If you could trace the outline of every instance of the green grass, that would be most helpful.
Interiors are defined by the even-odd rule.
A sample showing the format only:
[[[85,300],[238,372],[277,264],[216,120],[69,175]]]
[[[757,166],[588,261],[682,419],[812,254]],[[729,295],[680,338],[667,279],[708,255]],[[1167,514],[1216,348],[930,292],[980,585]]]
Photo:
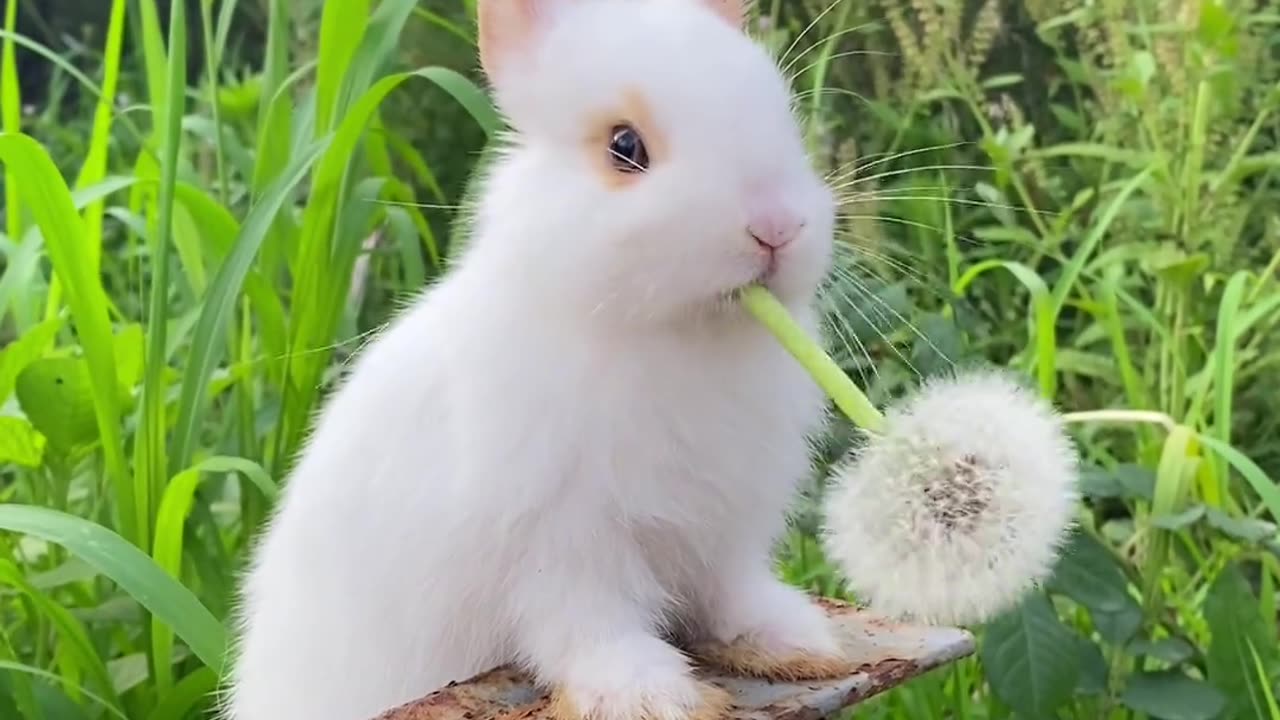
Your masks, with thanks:
[[[979,653],[862,706],[857,718],[1277,718],[1280,473],[1280,219],[1280,121],[1280,6],[1208,1],[1180,25],[1166,0],[1076,6],[1061,0],[969,1],[967,14],[927,0],[823,3],[760,1],[758,33],[792,74],[810,149],[841,195],[840,264],[823,293],[832,357],[879,404],[954,366],[985,362],[1015,368],[1066,413],[1084,458],[1080,528],[1047,586],[977,632]],[[321,3],[113,0],[89,52],[22,25],[39,2],[7,4],[0,60],[0,147],[5,197],[0,280],[0,717],[176,720],[206,716],[226,658],[228,613],[244,558],[337,367],[414,290],[443,271],[460,241],[452,222],[479,154],[500,123],[474,74],[473,2],[336,0]],[[848,595],[814,539],[823,481],[817,472],[779,554],[779,572],[792,582],[835,597]],[[851,427],[837,426],[820,450],[823,468],[857,443]],[[20,63],[50,68],[49,84],[25,99],[17,83]],[[252,25],[261,48],[236,41]]]

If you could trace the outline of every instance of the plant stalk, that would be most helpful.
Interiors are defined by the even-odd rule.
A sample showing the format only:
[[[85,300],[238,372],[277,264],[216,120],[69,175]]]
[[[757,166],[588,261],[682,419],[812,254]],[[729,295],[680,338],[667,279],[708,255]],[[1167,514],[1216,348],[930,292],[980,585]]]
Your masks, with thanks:
[[[754,284],[740,291],[740,300],[745,309],[772,333],[783,346],[809,373],[815,381],[851,421],[868,432],[879,433],[883,431],[884,417],[858,387],[818,344],[795,322],[787,308],[766,288]]]

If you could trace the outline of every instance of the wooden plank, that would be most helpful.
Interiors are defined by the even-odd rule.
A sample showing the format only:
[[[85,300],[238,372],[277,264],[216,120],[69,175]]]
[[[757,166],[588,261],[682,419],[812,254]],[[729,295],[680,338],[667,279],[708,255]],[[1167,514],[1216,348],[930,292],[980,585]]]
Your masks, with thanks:
[[[821,720],[927,672],[973,653],[974,639],[968,632],[958,629],[899,624],[844,604],[821,600],[836,624],[847,652],[859,663],[855,674],[832,681],[789,683],[743,678],[707,670],[705,678],[729,691],[734,697],[734,708],[725,720]],[[507,666],[444,688],[424,698],[384,713],[377,720],[554,720],[547,710],[549,694],[531,683],[527,676]]]

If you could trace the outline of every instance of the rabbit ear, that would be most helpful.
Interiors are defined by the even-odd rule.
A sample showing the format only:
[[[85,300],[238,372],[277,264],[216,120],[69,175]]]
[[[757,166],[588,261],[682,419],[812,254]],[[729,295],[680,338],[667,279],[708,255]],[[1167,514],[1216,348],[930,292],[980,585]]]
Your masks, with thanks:
[[[548,14],[571,0],[477,0],[478,41],[481,63],[486,75],[495,83],[504,66],[518,59],[539,27],[545,23]]]
[[[745,28],[749,0],[697,0],[728,22],[735,28]]]

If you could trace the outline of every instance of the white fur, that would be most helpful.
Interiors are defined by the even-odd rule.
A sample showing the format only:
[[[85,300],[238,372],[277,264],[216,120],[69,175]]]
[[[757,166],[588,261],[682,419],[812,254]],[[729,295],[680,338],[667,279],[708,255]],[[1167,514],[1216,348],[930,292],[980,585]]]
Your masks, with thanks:
[[[770,552],[796,484],[810,469],[807,436],[820,427],[822,394],[770,336],[723,296],[760,273],[762,257],[744,227],[752,198],[763,192],[807,217],[805,235],[784,249],[772,287],[812,329],[814,290],[830,263],[833,200],[807,162],[785,85],[768,54],[694,0],[540,0],[547,11],[529,56],[497,84],[497,98],[519,135],[485,183],[471,243],[454,268],[362,353],[348,379],[326,406],[252,563],[228,708],[232,720],[360,720],[496,665],[519,661],[599,720],[687,718],[699,698],[683,657],[663,638],[678,626],[728,642],[747,633],[772,650],[836,651],[822,613],[771,574]],[[671,156],[624,189],[605,187],[580,137],[591,117],[633,89],[645,96]]]

